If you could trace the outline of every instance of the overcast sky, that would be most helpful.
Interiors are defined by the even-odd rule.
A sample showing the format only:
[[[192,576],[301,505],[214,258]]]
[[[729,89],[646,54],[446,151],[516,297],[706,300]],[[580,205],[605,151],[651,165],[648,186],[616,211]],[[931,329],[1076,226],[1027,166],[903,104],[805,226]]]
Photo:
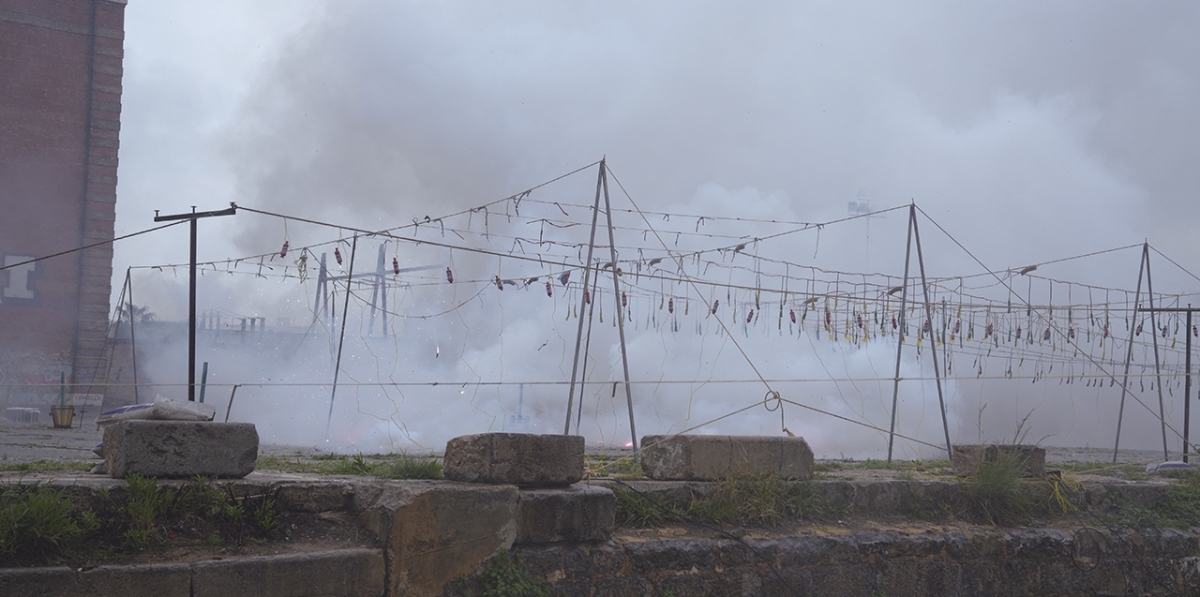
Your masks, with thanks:
[[[336,203],[347,219],[403,220],[495,199],[606,156],[629,189],[652,205],[686,201],[704,184],[785,194],[794,212],[808,221],[841,214],[860,188],[873,188],[884,207],[915,201],[996,259],[1031,262],[1041,250],[1054,257],[1146,239],[1168,253],[1186,259],[1197,217],[1200,74],[1200,7],[1188,2],[1109,3],[754,3],[733,8],[708,3],[616,3],[571,7],[556,2],[289,2],[134,2],[127,8],[124,110],[118,229],[127,232],[146,226],[153,209],[214,208],[231,201],[317,215]],[[246,252],[250,217],[212,225]],[[118,246],[118,267],[138,260]]]
[[[921,2],[591,3],[533,2],[209,1],[134,0],[127,9],[117,234],[150,227],[154,210],[221,209],[229,202],[377,229],[490,202],[604,157],[643,208],[819,221],[846,216],[846,203],[865,191],[881,209],[914,201],[992,268],[1006,268],[1147,241],[1193,271],[1200,271],[1195,249],[1200,185],[1200,5],[1193,2]],[[201,259],[217,259],[277,250],[279,222],[244,214],[202,222]],[[129,265],[186,261],[186,237],[181,229],[116,245],[114,290]],[[872,225],[870,268],[900,274],[899,245],[877,249],[890,231],[903,242],[903,213]],[[1068,279],[1116,269],[1133,288],[1137,254],[1058,275]],[[144,293],[156,311],[179,318],[180,285]],[[858,230],[838,247],[849,250],[863,241]]]

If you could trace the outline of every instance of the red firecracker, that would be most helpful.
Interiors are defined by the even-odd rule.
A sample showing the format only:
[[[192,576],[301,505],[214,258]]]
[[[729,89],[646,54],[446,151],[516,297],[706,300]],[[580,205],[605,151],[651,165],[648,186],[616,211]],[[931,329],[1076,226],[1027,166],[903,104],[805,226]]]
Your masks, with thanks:
[[[961,320],[956,320],[956,322],[954,328],[954,333],[958,334],[961,330]]]
[[[1051,332],[1052,331],[1048,328],[1044,331],[1043,337],[1043,341],[1047,341],[1050,340]]]
[[[626,292],[622,291],[621,296],[621,301],[622,307],[627,307],[627,299]]]
[[[450,267],[446,267],[446,276],[448,283],[454,283],[454,276],[452,271]]]
[[[672,298],[668,300],[668,311],[669,313],[673,313],[674,307],[674,302],[673,298]]]
[[[794,309],[790,309],[792,310],[789,310],[789,314],[791,323],[794,324],[797,322],[796,313],[795,315]]]
[[[862,316],[861,314],[857,314],[857,326],[860,328],[864,327],[863,326],[863,321]]]
[[[394,274],[397,275],[400,273],[400,270],[397,258],[393,256],[392,262]]]
[[[719,303],[719,298],[718,300],[714,300],[711,310],[711,314],[715,315],[718,309]]]
[[[553,295],[552,286],[551,282],[547,281],[545,284],[546,292],[548,297],[552,297]]]
[[[1135,336],[1140,336],[1141,333],[1143,328],[1142,324],[1138,324],[1135,331]]]
[[[1068,330],[1068,338],[1070,339],[1074,339],[1075,337],[1075,331],[1073,327],[1069,327]]]
[[[280,253],[280,258],[285,258],[288,252],[289,248],[289,241],[285,240],[283,243]]]
[[[343,261],[339,248],[335,247],[334,253],[335,259],[338,265],[341,266],[343,263]]]
[[[891,324],[894,330],[899,328],[898,327],[898,323],[896,317],[893,316],[891,319]]]
[[[590,292],[589,291],[585,289],[584,292],[584,300],[585,304],[590,304],[591,302]]]
[[[830,326],[832,323],[832,316],[831,312],[827,310],[825,313],[825,322],[826,326]]]
[[[752,320],[754,315],[754,311],[755,310],[751,309],[748,314],[748,315],[746,319],[746,323],[749,324]]]
[[[985,338],[990,337],[993,333],[993,325],[992,323],[988,323],[986,327]]]
[[[497,274],[495,277],[494,275],[494,282],[500,291],[504,290],[503,282],[499,277]]]
[[[1016,330],[1016,334],[1015,336],[1018,341],[1021,337],[1022,330],[1021,326],[1018,326]]]

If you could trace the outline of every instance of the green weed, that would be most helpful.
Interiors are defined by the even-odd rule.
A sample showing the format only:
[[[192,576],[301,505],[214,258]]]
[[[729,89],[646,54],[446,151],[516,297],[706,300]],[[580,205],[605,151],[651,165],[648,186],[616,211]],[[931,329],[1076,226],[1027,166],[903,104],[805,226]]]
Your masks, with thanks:
[[[170,502],[170,495],[158,486],[155,478],[131,474],[125,478],[128,485],[128,496],[124,508],[126,527],[124,537],[129,547],[136,550],[143,548],[162,535],[158,522],[159,516],[165,512]]]
[[[484,568],[481,579],[482,583],[483,597],[549,597],[549,591],[544,582],[524,571],[521,567],[523,560],[520,555],[514,555],[505,550],[501,550]]]
[[[53,555],[61,548],[93,530],[94,515],[80,515],[82,526],[72,515],[73,504],[59,491],[43,486],[9,488],[0,493],[0,561],[19,556],[24,558],[43,559]]]
[[[616,523],[621,526],[636,527],[654,527],[661,526],[675,519],[687,509],[671,501],[662,501],[654,502],[639,493],[620,487],[614,487],[613,491],[617,501],[616,514]]]
[[[971,518],[998,525],[1008,525],[1016,522],[1031,514],[1033,505],[1031,494],[1022,482],[1027,464],[1020,457],[1000,451],[994,459],[980,462],[976,474],[961,483],[965,513]]]
[[[442,479],[442,465],[435,457],[417,457],[401,454],[386,461],[374,472],[376,476],[393,479]]]
[[[774,475],[727,478],[718,482],[715,491],[703,498],[694,500],[689,509],[690,513],[699,518],[713,521],[772,527],[787,521],[798,520],[822,520],[843,515],[849,510],[847,505],[829,502],[811,481],[789,481]]]

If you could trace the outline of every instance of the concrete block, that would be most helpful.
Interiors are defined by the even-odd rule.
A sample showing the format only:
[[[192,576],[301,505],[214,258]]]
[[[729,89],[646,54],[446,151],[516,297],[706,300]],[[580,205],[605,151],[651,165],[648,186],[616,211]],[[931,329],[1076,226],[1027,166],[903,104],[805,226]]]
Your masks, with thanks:
[[[11,422],[24,423],[38,423],[40,420],[40,412],[37,408],[17,407],[11,407],[5,409],[5,418]]]
[[[1012,458],[1024,464],[1026,474],[1038,476],[1045,474],[1045,449],[1034,445],[1000,444],[992,445],[953,445],[952,463],[955,474],[968,475],[976,473],[981,462],[993,462],[1001,458]]]
[[[194,576],[191,597],[223,597],[233,595],[252,595],[258,597],[379,597],[385,594],[385,565],[383,551],[378,549],[356,548],[330,551],[242,558],[199,562],[193,565]]]
[[[448,479],[474,483],[513,484],[521,486],[565,486],[581,481],[584,469],[584,440],[582,436],[520,434],[516,433],[487,433],[454,438],[448,442],[443,462],[443,474]]]
[[[544,543],[562,541],[602,541],[611,538],[615,525],[616,497],[610,489],[594,485],[576,484],[565,488],[544,488],[521,490],[518,508],[516,543]]]
[[[517,535],[518,488],[511,485],[481,485],[428,481],[409,481],[379,486],[382,490],[356,494],[356,499],[370,495],[369,502],[356,502],[354,506],[364,524],[378,536],[383,543],[389,572],[387,594],[420,597],[441,595],[446,584],[476,571],[483,562],[501,549],[510,549]]]
[[[79,573],[79,585],[84,588],[83,594],[100,596],[111,595],[120,595],[124,597],[191,597],[192,577],[190,566],[185,563],[167,563],[117,566],[102,566]]]
[[[120,566],[102,566],[84,571],[62,567],[0,569],[0,595],[28,597],[105,597],[119,595],[123,597],[191,597],[191,571],[188,564],[143,564]]]
[[[105,428],[103,439],[106,465],[111,476],[120,478],[132,473],[148,476],[189,478],[196,476],[241,478],[253,471],[256,463],[259,440],[255,425],[247,423],[231,423],[131,420],[118,422]]]
[[[772,474],[791,479],[810,479],[813,475],[813,452],[802,437],[676,435],[678,436],[646,436],[642,438],[642,467],[648,478],[660,480],[713,480],[742,475],[765,475]]]

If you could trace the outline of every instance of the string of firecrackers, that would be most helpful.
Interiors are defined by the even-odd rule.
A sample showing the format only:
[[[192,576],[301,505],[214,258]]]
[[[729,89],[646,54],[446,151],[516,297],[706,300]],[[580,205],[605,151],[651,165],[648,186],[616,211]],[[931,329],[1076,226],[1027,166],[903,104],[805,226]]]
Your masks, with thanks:
[[[857,345],[868,344],[872,339],[874,326],[879,326],[874,336],[885,337],[899,335],[901,343],[914,335],[910,326],[915,322],[920,325],[921,333],[916,335],[916,344],[919,352],[934,325],[940,327],[933,340],[939,348],[948,341],[951,346],[957,340],[959,346],[976,338],[975,323],[979,312],[968,309],[965,316],[967,328],[965,335],[963,328],[964,310],[961,294],[954,317],[946,317],[947,305],[934,305],[936,321],[940,315],[941,322],[924,320],[920,314],[891,312],[886,299],[884,309],[872,308],[872,302],[877,300],[865,296],[859,301],[840,298],[850,294],[836,290],[818,297],[789,299],[788,292],[782,293],[775,328],[781,332],[786,308],[790,334],[803,332],[808,315],[817,300],[822,301],[825,337],[834,342],[844,341]],[[1048,308],[1050,319],[1042,328],[1040,341],[1036,340],[1031,306],[1027,308],[1026,323],[1011,315],[1011,298],[1004,315],[993,313],[994,303],[989,303],[984,314],[984,331],[981,341],[991,340],[993,347],[998,347],[1001,343],[1021,346],[1022,339],[1028,345],[1050,343],[1054,350],[1052,329],[1057,329],[1053,316],[1053,306]],[[728,312],[735,323],[740,317],[739,306],[746,315],[741,324],[744,330],[757,325],[762,319],[761,288],[754,291],[754,307],[748,307],[749,300],[734,300]],[[1078,331],[1086,332],[1088,341],[1095,335],[1099,337],[1101,348],[1110,335],[1111,325],[1108,305],[1105,307],[1105,324],[1097,330],[1095,314],[1089,317],[1089,325]],[[304,248],[294,264],[302,282],[306,277],[308,257],[312,249]],[[1172,337],[1171,349],[1175,348],[1179,325],[1176,319],[1173,332],[1169,321],[1163,324],[1160,331],[1162,338]],[[1064,332],[1067,339],[1076,340],[1077,328],[1073,320],[1073,310],[1068,308],[1068,321]],[[638,273],[655,265],[661,258],[622,262],[632,263]],[[518,285],[517,279],[506,279],[496,275],[493,281],[499,291]],[[287,258],[291,241],[287,236],[285,219],[285,237],[278,255],[281,260]],[[629,315],[630,322],[634,320],[628,291],[621,291],[621,300]],[[552,299],[555,294],[550,275],[544,283],[546,295]],[[657,317],[648,309],[647,326],[659,329]],[[400,269],[397,257],[392,256],[392,274],[399,277]],[[339,266],[343,265],[340,247],[335,244],[334,257]],[[716,316],[721,306],[719,300],[714,300],[709,315]],[[1134,337],[1141,337],[1145,323],[1137,321]],[[732,255],[741,254],[746,246],[742,243],[732,248]],[[560,273],[562,286],[566,286],[571,271]],[[454,283],[452,268],[446,267],[447,283]],[[261,273],[265,265],[260,258],[256,275],[267,277]],[[671,296],[667,314],[673,315],[674,296]],[[672,331],[679,331],[677,318],[673,318]],[[527,288],[537,277],[526,278],[524,284]],[[663,296],[658,297],[660,311],[666,302]],[[785,287],[788,280],[800,281],[800,278],[783,278]],[[705,265],[726,265],[709,260]],[[918,304],[914,301],[909,311],[915,311]],[[730,249],[714,249],[724,255]],[[727,287],[727,301],[733,289]],[[241,260],[234,260],[233,267],[240,265]],[[443,235],[446,226],[439,220]],[[754,255],[755,264],[763,261]],[[414,221],[414,231],[421,223]],[[1126,328],[1131,323],[1126,315]],[[286,267],[282,276],[287,277]],[[469,214],[479,213],[472,209]]]
[[[871,340],[872,332],[866,319],[879,326],[878,335],[884,337],[898,333],[902,341],[913,335],[909,322],[915,320],[921,324],[922,332],[916,339],[917,347],[923,346],[931,325],[918,314],[912,313],[905,317],[898,313],[888,315],[887,296],[883,310],[870,308],[871,298],[865,296],[857,303],[851,300],[840,301],[840,297],[849,293],[833,290],[823,294],[826,337],[835,342],[843,340],[856,344],[864,344]],[[993,314],[994,303],[986,307],[983,340],[991,339],[997,347],[1001,342],[1016,344],[1023,339],[1028,345],[1036,342],[1031,323],[1027,328],[1017,317],[1012,317],[1012,303],[1009,299],[1003,315]],[[1068,339],[1075,340],[1077,333],[1086,332],[1088,341],[1095,335],[1102,342],[1111,335],[1110,307],[1106,304],[1103,324],[1099,325],[1094,306],[1088,318],[1088,324],[1081,332],[1074,322],[1074,309],[1068,306],[1068,324],[1064,333]],[[781,299],[777,329],[782,330],[783,312],[786,306],[790,334],[794,333],[793,326],[801,331],[814,299],[788,299],[786,291]],[[952,328],[948,317],[942,317],[942,329],[936,340],[938,346],[942,346],[948,334],[951,343],[963,339],[963,304],[960,297]],[[762,289],[755,289],[754,306],[746,315],[743,327],[756,325],[760,318]],[[1163,338],[1172,337],[1171,349],[1175,349],[1180,325],[1176,317],[1161,326],[1159,332]],[[563,286],[567,285],[570,274],[570,270],[551,276],[544,282],[547,295],[553,298],[554,292],[550,278],[558,277]],[[303,280],[306,276],[306,262],[311,250],[306,247],[296,261],[298,277]],[[974,340],[976,313],[968,310],[966,340]],[[498,289],[518,285],[517,280],[500,278],[497,274],[494,280]],[[1052,321],[1041,330],[1041,343],[1051,341],[1054,325]],[[290,249],[290,240],[285,239],[278,254],[281,259],[286,258]],[[1134,337],[1141,337],[1146,322],[1137,321]],[[340,248],[335,246],[334,257],[339,266],[344,265]],[[398,258],[392,257],[392,275],[400,275]],[[453,283],[453,270],[447,266],[446,273],[447,283]],[[719,300],[713,304],[711,315],[715,315],[720,308]],[[1026,307],[1026,318],[1032,320],[1033,307]],[[843,329],[839,335],[835,318],[843,323]],[[899,321],[905,321],[905,332],[899,333]],[[1180,299],[1170,295],[1160,295],[1159,302],[1169,298]],[[525,279],[526,287],[539,277]],[[1054,307],[1046,307],[1052,320]],[[845,313],[839,312],[839,301],[844,305]],[[1200,331],[1193,326],[1192,334],[1200,336]],[[916,311],[917,304],[914,300],[909,310]],[[234,260],[232,267],[240,266],[240,260]],[[1130,324],[1127,315],[1124,319],[1127,330]],[[260,277],[264,263],[258,263]],[[628,307],[628,295],[622,299]],[[665,302],[660,298],[660,308]],[[941,311],[947,310],[943,303]]]

